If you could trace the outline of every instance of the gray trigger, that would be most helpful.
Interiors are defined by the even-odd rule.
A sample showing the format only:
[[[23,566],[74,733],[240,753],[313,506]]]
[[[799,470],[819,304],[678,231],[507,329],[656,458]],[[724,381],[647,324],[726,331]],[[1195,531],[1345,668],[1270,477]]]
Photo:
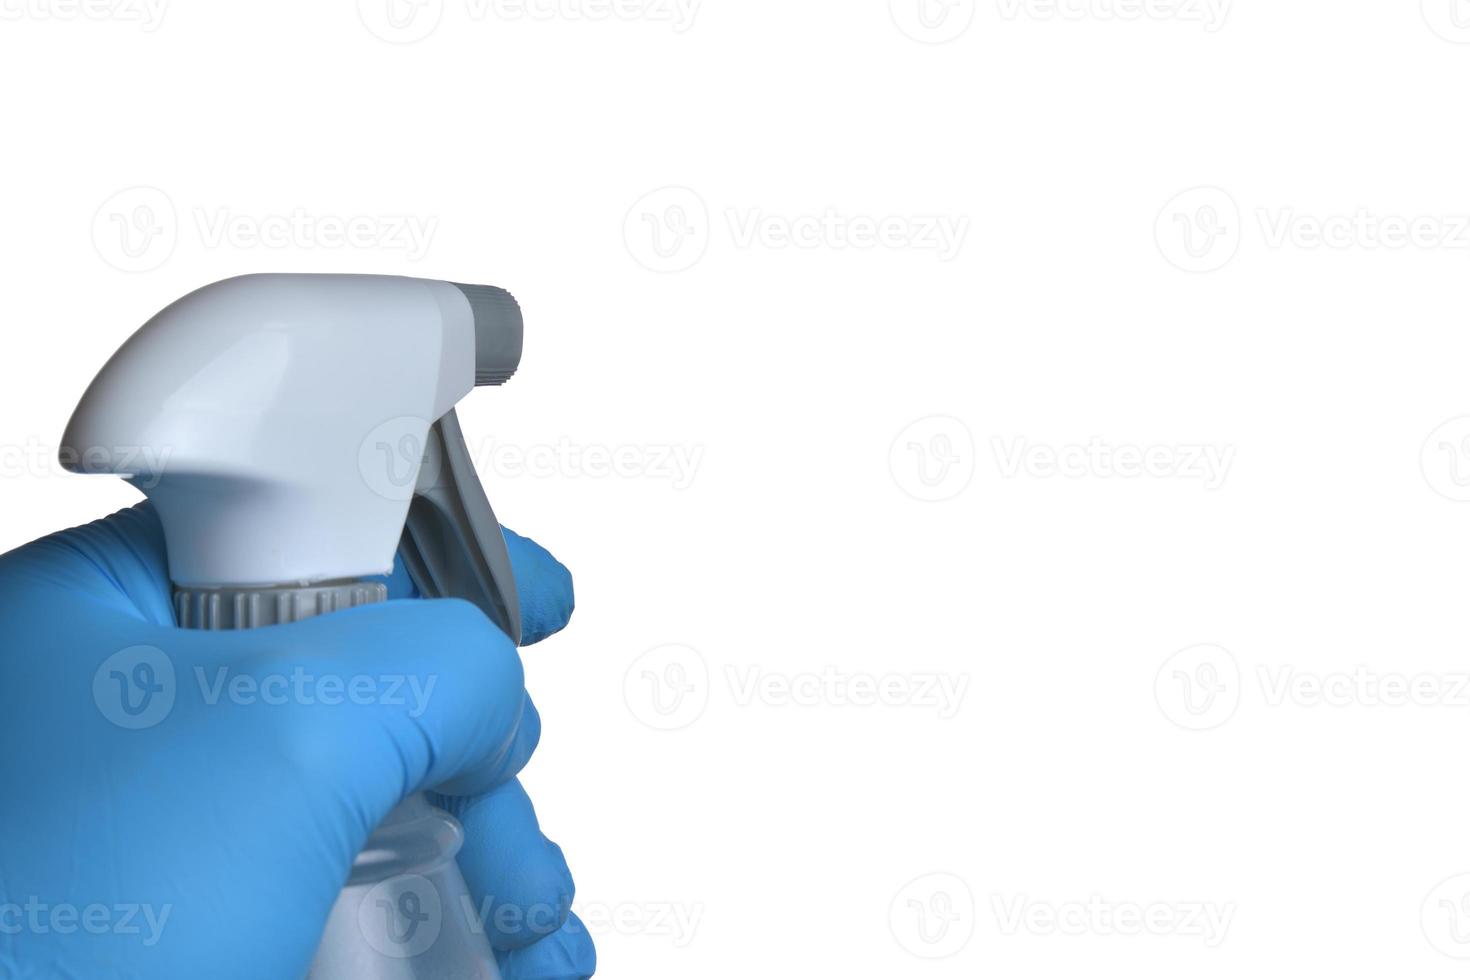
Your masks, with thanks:
[[[400,543],[400,555],[409,574],[420,593],[429,598],[460,598],[475,604],[519,646],[521,633],[520,610],[513,572],[502,532],[472,463],[455,410],[451,410],[429,428],[423,461]]]

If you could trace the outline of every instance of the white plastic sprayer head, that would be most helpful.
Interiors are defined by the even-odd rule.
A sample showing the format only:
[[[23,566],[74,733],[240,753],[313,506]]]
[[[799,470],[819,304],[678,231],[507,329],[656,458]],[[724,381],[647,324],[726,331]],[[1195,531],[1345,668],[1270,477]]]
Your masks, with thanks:
[[[232,278],[201,288],[168,306],[132,335],[101,369],[74,412],[63,439],[62,463],[73,471],[122,475],[149,496],[162,520],[174,584],[189,589],[296,587],[354,580],[390,571],[412,500],[439,476],[420,472],[431,431],[476,384],[500,384],[520,363],[523,329],[519,307],[505,290],[402,277],[268,274]]]

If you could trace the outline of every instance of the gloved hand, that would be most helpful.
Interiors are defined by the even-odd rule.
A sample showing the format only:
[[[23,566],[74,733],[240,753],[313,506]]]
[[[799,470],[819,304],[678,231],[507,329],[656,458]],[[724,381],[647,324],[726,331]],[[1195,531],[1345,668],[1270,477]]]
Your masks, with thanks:
[[[356,855],[376,825],[405,795],[463,777],[498,787],[475,799],[435,799],[462,821],[467,841],[457,859],[480,909],[506,980],[561,980],[591,976],[596,959],[587,932],[569,911],[574,885],[559,848],[542,836],[531,803],[515,778],[536,746],[540,721],[524,690],[521,663],[512,642],[468,602],[414,598],[405,575],[390,578],[390,601],[287,625],[235,632],[182,631],[174,626],[162,531],[146,503],[92,524],[40,539],[0,559],[0,978],[286,979],[305,975],[327,917]],[[565,626],[574,604],[569,573],[539,545],[505,532],[520,592],[526,643]]]

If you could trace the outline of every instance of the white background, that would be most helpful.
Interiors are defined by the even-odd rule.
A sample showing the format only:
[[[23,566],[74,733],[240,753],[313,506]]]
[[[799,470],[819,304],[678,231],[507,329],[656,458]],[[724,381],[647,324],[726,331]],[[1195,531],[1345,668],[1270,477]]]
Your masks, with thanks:
[[[1461,976],[1470,945],[1465,773],[1470,450],[1466,84],[1470,70],[1470,6],[1461,0],[1290,3],[1152,0],[814,2],[622,0],[614,7],[434,0],[390,23],[386,1],[241,3],[0,0],[5,144],[1,547],[101,515],[135,498],[120,482],[63,475],[51,460],[70,409],[101,362],[151,313],[199,284],[252,270],[381,272],[496,283],[514,290],[528,314],[527,356],[512,385],[475,394],[461,411],[492,500],[508,526],[539,537],[576,571],[579,605],[572,629],[526,655],[546,738],[526,778],[549,834],[565,845],[607,977]],[[929,685],[961,692],[948,711]],[[620,473],[595,465],[619,449]]]

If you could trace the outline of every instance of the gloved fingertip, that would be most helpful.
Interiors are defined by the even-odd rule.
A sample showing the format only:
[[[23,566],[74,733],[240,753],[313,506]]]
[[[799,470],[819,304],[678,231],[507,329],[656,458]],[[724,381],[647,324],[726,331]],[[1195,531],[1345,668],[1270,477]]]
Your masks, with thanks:
[[[596,951],[589,932],[575,913],[571,913],[561,929],[536,943],[520,949],[497,951],[495,955],[504,980],[589,980],[596,970]]]
[[[479,798],[515,778],[528,763],[539,743],[541,732],[540,714],[527,694],[523,699],[521,717],[510,742],[500,754],[485,766],[433,787],[434,794],[447,800]]]
[[[571,572],[548,551],[531,539],[523,537],[508,529],[502,529],[519,592],[522,624],[521,646],[533,644],[561,630],[568,624],[575,607],[575,592]]]

